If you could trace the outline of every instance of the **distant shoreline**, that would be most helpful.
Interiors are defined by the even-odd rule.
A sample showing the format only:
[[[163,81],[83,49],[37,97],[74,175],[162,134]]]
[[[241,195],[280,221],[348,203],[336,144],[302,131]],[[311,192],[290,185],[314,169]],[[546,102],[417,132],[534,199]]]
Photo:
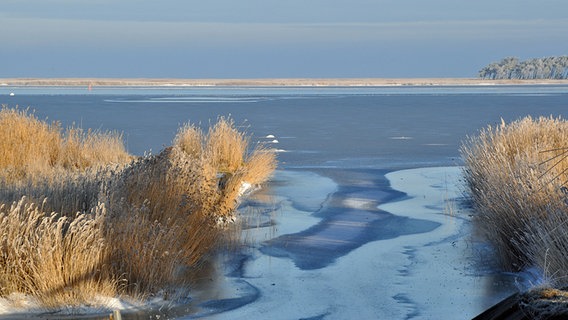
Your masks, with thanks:
[[[359,86],[481,86],[506,85],[545,85],[568,84],[568,80],[541,79],[537,80],[488,80],[476,78],[277,78],[255,79],[201,79],[123,78],[0,78],[0,86],[123,86],[134,87],[153,86],[198,87],[202,86],[209,87],[219,86],[246,87],[253,86],[264,87],[281,86],[300,87],[304,86],[309,87]]]

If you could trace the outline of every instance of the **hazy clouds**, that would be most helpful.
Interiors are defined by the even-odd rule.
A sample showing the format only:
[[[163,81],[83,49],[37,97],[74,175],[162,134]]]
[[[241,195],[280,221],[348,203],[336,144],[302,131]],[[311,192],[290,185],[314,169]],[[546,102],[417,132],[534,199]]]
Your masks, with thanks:
[[[90,71],[111,76],[186,77],[373,76],[379,77],[408,76],[475,76],[477,69],[493,60],[512,55],[524,58],[536,56],[566,54],[568,22],[562,15],[568,5],[561,1],[481,1],[458,2],[454,0],[384,0],[380,1],[294,0],[288,1],[254,0],[245,1],[225,0],[202,1],[170,0],[157,2],[96,0],[83,1],[73,0],[4,0],[0,12],[0,40],[3,44],[0,66],[6,76],[88,76]],[[87,63],[62,64],[77,56],[83,57]]]
[[[164,0],[160,1],[114,0],[3,0],[1,11],[13,17],[48,18],[60,19],[64,18],[94,20],[168,21],[250,23],[324,23],[347,22],[393,22],[461,20],[494,20],[561,19],[565,18],[566,3],[562,0],[544,0],[540,1],[526,0],[488,0],[466,1],[444,0],[288,0]]]

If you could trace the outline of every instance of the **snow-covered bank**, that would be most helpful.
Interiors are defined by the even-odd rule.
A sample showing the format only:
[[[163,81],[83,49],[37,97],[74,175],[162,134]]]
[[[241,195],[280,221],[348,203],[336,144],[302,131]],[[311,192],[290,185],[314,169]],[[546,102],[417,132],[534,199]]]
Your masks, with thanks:
[[[439,222],[440,226],[429,232],[399,236],[394,238],[370,242],[355,249],[326,267],[312,270],[301,270],[290,258],[269,256],[256,251],[243,268],[242,278],[260,291],[257,300],[240,308],[217,315],[216,319],[242,319],[264,317],[275,319],[309,318],[344,319],[353,317],[369,319],[440,319],[471,318],[513,291],[513,279],[479,269],[478,256],[469,237],[469,222],[468,211],[457,206],[452,210],[446,209],[446,204],[461,197],[459,185],[461,169],[457,167],[425,168],[392,172],[387,175],[392,188],[406,193],[408,197],[400,201],[382,204],[378,208],[397,215]],[[282,215],[277,217],[278,222],[294,217],[299,214],[290,207],[282,206]]]

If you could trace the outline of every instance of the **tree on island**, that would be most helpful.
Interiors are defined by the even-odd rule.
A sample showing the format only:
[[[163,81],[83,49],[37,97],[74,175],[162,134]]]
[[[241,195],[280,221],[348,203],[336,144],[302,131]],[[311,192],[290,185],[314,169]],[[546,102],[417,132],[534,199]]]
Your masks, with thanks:
[[[493,80],[500,79],[519,79],[523,80],[532,79],[568,79],[568,56],[555,57],[535,58],[523,61],[521,61],[515,57],[507,57],[498,62],[494,62],[486,66],[479,71],[479,77],[483,79],[489,79]]]

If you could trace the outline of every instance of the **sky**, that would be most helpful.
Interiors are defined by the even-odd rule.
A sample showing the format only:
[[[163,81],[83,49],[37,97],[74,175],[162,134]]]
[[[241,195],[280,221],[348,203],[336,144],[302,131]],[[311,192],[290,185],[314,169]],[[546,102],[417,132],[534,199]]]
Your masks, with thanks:
[[[509,56],[525,59],[568,54],[568,0],[266,0],[1,0],[0,8],[0,78],[17,77],[86,77],[141,78],[336,78],[475,77],[483,66]]]

